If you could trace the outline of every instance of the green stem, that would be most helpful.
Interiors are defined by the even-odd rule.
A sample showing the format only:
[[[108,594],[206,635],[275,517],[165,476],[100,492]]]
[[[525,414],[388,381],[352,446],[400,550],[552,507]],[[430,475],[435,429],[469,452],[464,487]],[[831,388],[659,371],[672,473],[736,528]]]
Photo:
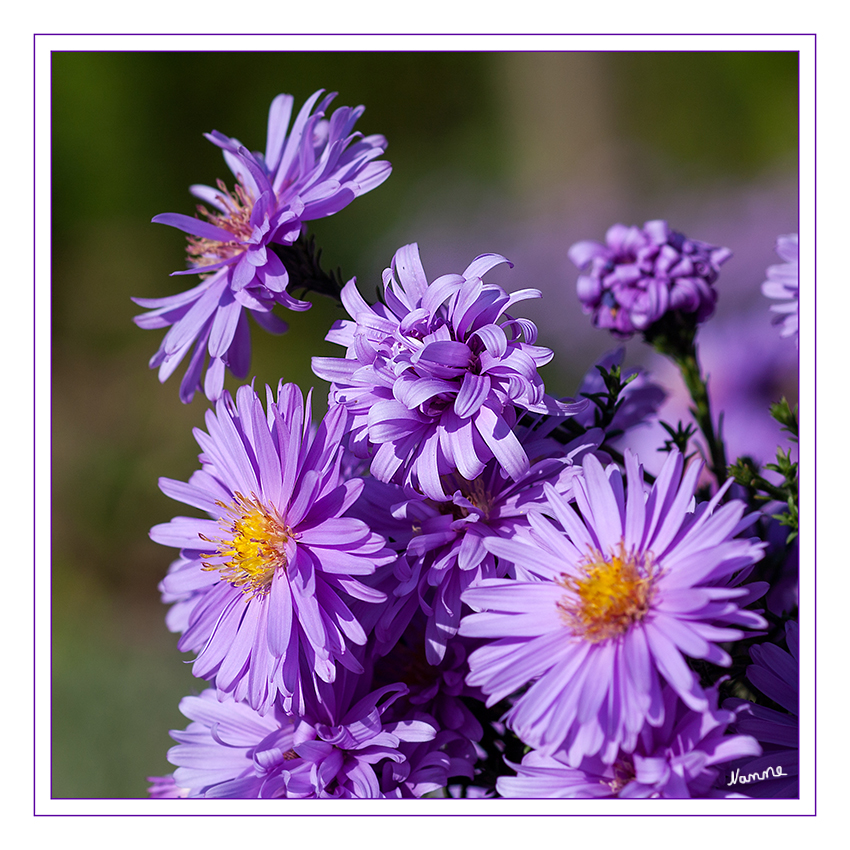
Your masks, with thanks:
[[[724,444],[719,433],[715,433],[707,386],[699,365],[695,340],[697,327],[694,315],[672,310],[644,332],[645,341],[674,362],[680,371],[693,403],[690,410],[707,444],[709,467],[719,486],[729,477]]]
[[[725,447],[719,432],[715,434],[707,385],[702,375],[697,356],[696,346],[692,342],[686,350],[673,353],[666,352],[679,368],[693,403],[691,412],[707,443],[710,468],[717,481],[721,486],[728,476]]]

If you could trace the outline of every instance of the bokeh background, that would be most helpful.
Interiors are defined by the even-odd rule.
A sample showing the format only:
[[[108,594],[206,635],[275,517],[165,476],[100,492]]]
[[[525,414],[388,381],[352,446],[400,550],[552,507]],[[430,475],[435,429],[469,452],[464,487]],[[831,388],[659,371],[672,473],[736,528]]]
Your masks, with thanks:
[[[169,729],[186,726],[177,704],[182,696],[202,690],[164,623],[156,586],[176,553],[149,541],[148,528],[184,511],[156,488],[159,475],[185,480],[198,465],[191,429],[204,421],[205,398],[184,407],[177,398],[178,375],[162,386],[147,365],[163,334],[135,328],[133,296],[162,296],[188,287],[168,273],[184,266],[184,240],[178,231],[149,222],[158,212],[194,212],[188,185],[231,178],[218,149],[201,137],[213,128],[238,137],[251,149],[264,149],[268,105],[280,91],[295,95],[297,105],[319,87],[340,92],[336,105],[366,105],[358,130],[386,135],[393,174],[387,182],[334,217],[312,224],[326,267],[340,267],[370,297],[397,247],[416,240],[429,277],[462,269],[480,252],[502,253],[515,264],[491,275],[508,289],[538,287],[545,298],[523,305],[556,357],[543,371],[549,393],[571,395],[595,359],[615,344],[605,333],[592,330],[575,299],[575,271],[565,253],[579,239],[602,239],[609,224],[663,218],[688,235],[734,250],[719,280],[719,314],[701,330],[702,355],[733,455],[746,451],[769,461],[777,440],[764,411],[783,392],[796,401],[796,349],[773,329],[760,287],[778,235],[797,231],[797,54],[772,52],[468,53],[278,53],[57,52],[52,55],[53,276],[52,281],[53,592],[52,597],[52,793],[54,797],[144,797],[147,776],[168,773]],[[290,380],[316,389],[316,408],[322,409],[327,388],[310,373],[310,356],[340,352],[322,339],[340,309],[315,297],[313,310],[290,316],[291,332],[280,338],[254,333],[253,371],[259,384]],[[668,387],[670,420],[686,415],[677,376],[635,339],[627,344],[627,364],[644,364]]]

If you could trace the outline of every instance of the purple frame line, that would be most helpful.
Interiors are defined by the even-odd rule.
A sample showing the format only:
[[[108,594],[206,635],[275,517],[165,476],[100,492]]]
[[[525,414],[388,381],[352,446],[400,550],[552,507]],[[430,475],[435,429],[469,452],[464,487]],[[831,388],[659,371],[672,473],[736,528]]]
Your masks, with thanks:
[[[812,440],[814,462],[812,471],[814,488],[813,492],[812,519],[813,550],[814,556],[813,581],[814,585],[812,615],[815,626],[813,633],[814,679],[813,709],[814,731],[813,753],[814,757],[813,783],[814,787],[814,814],[817,816],[817,645],[816,609],[817,603],[817,444],[816,434],[817,414],[817,346],[813,343],[814,360],[814,394]],[[817,35],[813,34],[814,43],[813,56],[813,110],[814,114],[813,141],[813,246],[812,255],[814,263],[814,288],[813,342],[817,339],[817,161]],[[798,145],[798,187],[800,175],[799,144]],[[798,354],[798,388],[800,379]],[[800,193],[798,188],[798,210]],[[798,111],[798,127],[800,120]]]
[[[502,36],[533,37],[624,37],[628,38],[649,36],[656,37],[711,37],[718,36],[741,37],[812,36],[816,38],[816,33],[791,33],[785,32],[763,33],[654,33],[650,32],[634,33],[595,33],[591,32],[579,33],[441,33],[372,33],[368,32],[348,33],[328,33],[314,32],[292,33],[237,33],[231,34],[213,33],[46,33],[35,33],[34,37],[48,36],[89,37],[113,37],[117,36],[136,37],[222,37],[340,37],[344,38],[359,37],[396,37],[401,36],[424,37],[479,37]]]
[[[35,387],[36,341],[36,260],[38,240],[36,222],[36,170],[35,166],[36,152],[36,120],[35,97],[36,67],[36,38],[34,34],[33,41],[33,114],[32,118],[33,138],[33,173],[32,177],[33,199],[33,280],[32,303],[33,308],[32,327],[33,334],[32,351],[33,375],[33,399],[32,403],[33,423],[33,457],[32,461],[33,481],[33,563],[32,586],[33,590],[32,611],[33,618],[32,633],[33,650],[36,645],[36,562],[37,536],[35,518],[37,514],[36,495],[36,419],[37,407]],[[36,698],[36,667],[35,652],[33,658],[33,680],[32,687],[33,709],[32,724],[33,738],[32,747],[33,769],[32,785],[33,797],[33,816],[35,816],[36,792],[36,718],[35,714]],[[51,618],[51,638],[52,636],[52,616]]]
[[[520,37],[589,37],[594,36],[617,37],[652,36],[658,37],[711,36],[752,37],[793,36],[813,38],[814,84],[813,232],[815,249],[817,244],[817,33],[493,33],[239,33],[237,37],[357,37],[361,36],[388,37],[411,35],[426,37],[463,37],[516,35]],[[810,814],[750,814],[716,813],[658,814],[644,813],[600,814],[591,813],[537,814],[462,813],[372,814],[341,814],[337,815],[296,813],[264,814],[173,813],[124,814],[120,817],[337,817],[618,817],[817,817],[817,726],[815,722],[814,733],[814,812]],[[223,35],[214,33],[33,33],[33,84],[35,106],[36,46],[38,37],[99,37],[132,36],[195,37],[199,38]],[[817,500],[817,351],[814,347],[814,404],[812,433],[814,460],[814,502],[812,507],[814,560],[817,564],[816,508]],[[36,360],[36,263],[37,249],[36,206],[34,202],[33,216],[33,366]],[[110,814],[40,814],[36,812],[36,782],[34,769],[33,774],[33,817],[115,817]],[[813,252],[814,272],[814,338],[817,338],[817,253]],[[814,630],[814,716],[817,716],[817,628]],[[33,107],[33,195],[35,199],[36,175],[35,163],[36,111]],[[799,147],[800,118],[798,109],[798,228],[800,215],[800,179],[801,163]],[[36,632],[35,573],[33,569],[33,646]],[[33,393],[33,444],[35,448],[36,397]],[[35,768],[35,709],[33,709],[33,764]],[[813,606],[817,605],[817,572],[815,568]],[[60,798],[71,801],[106,799],[98,797]],[[600,50],[575,50],[579,53],[616,52]],[[37,534],[33,524],[33,552],[35,556]],[[797,368],[797,382],[800,386],[800,361],[798,353]],[[33,676],[33,706],[36,699],[36,682]],[[33,491],[33,517],[36,513],[35,485]],[[33,476],[35,484],[36,459],[33,451]],[[136,51],[137,52],[177,52],[168,50]],[[239,50],[234,52],[276,52]],[[716,52],[709,50],[697,50],[688,52]],[[541,798],[521,798],[535,802]],[[515,50],[497,52],[536,52]],[[52,642],[52,616],[49,634]],[[50,443],[52,456],[52,430]],[[373,50],[361,52],[385,52]],[[386,52],[409,52],[398,50]]]

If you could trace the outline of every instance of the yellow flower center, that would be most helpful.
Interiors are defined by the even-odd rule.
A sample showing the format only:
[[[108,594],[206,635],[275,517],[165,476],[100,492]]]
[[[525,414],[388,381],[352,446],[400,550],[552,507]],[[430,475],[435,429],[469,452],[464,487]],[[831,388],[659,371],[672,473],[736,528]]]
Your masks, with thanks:
[[[274,509],[263,506],[255,496],[249,500],[236,491],[234,501],[229,505],[217,502],[228,514],[218,521],[225,533],[214,541],[201,535],[204,540],[217,544],[217,553],[203,557],[217,560],[203,563],[203,570],[219,570],[222,578],[249,595],[249,599],[267,594],[277,569],[286,569],[287,561],[286,544],[294,535]]]
[[[595,643],[614,638],[626,632],[632,624],[642,619],[650,608],[653,582],[652,564],[646,555],[627,554],[622,542],[608,559],[596,550],[592,550],[582,565],[578,576],[562,574],[560,582],[569,592],[558,604],[561,615],[574,634],[590,642]]]
[[[196,266],[210,265],[239,254],[245,250],[243,243],[251,237],[253,230],[250,220],[255,198],[237,182],[233,192],[228,191],[223,181],[218,179],[217,183],[220,193],[217,197],[227,211],[211,213],[202,205],[198,205],[197,211],[215,226],[232,233],[235,238],[231,241],[217,241],[192,235],[187,236],[187,252],[192,263]]]

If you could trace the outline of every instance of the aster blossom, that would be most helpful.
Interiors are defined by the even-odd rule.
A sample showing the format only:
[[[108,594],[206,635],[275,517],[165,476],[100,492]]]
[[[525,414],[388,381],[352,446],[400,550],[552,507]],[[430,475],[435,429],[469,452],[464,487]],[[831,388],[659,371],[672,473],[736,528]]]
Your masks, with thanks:
[[[313,357],[313,373],[332,383],[331,398],[352,413],[351,449],[360,457],[372,456],[370,471],[378,480],[408,486],[434,500],[449,501],[455,488],[444,483],[442,476],[458,473],[469,481],[475,480],[494,457],[514,481],[529,471],[529,459],[513,431],[518,409],[566,416],[583,409],[587,402],[558,401],[546,395],[537,368],[552,360],[552,350],[536,345],[537,329],[529,320],[511,317],[506,311],[524,299],[541,297],[539,290],[525,289],[509,295],[499,286],[481,280],[491,268],[509,262],[499,254],[481,254],[460,274],[446,274],[431,282],[427,280],[416,243],[401,247],[383,274],[382,303],[371,306],[361,297],[352,278],[342,290],[342,302],[352,319],[338,321],[325,339],[347,347],[345,358]]]
[[[331,723],[284,713],[278,705],[264,715],[228,696],[220,699],[212,688],[181,700],[180,711],[192,721],[186,729],[170,732],[177,744],[169,750],[168,760],[177,766],[172,782],[190,798],[376,798],[398,795],[398,781],[391,783],[390,794],[383,790],[381,779],[394,771],[385,769],[386,762],[399,766],[408,760],[400,748],[404,744],[433,740],[437,730],[425,720],[415,719],[390,720],[385,717],[388,708],[407,691],[403,685],[394,684],[365,695]],[[157,780],[156,790],[161,789],[163,780]]]
[[[341,481],[339,449],[347,416],[342,408],[334,408],[313,431],[309,403],[294,384],[279,385],[277,399],[267,387],[266,410],[251,386],[240,387],[234,402],[227,392],[206,416],[207,431],[194,430],[201,449],[201,467],[186,483],[162,477],[160,487],[166,495],[207,512],[210,518],[178,517],[151,530],[151,537],[160,544],[180,547],[180,557],[161,584],[165,598],[177,601],[181,613],[172,622],[183,631],[178,648],[196,653],[192,673],[213,682],[219,693],[230,694],[264,713],[281,694],[285,707],[303,711],[320,681],[333,682],[338,664],[362,670],[351,648],[366,643],[366,633],[349,608],[354,599],[376,604],[385,597],[359,580],[395,557],[363,521],[343,516],[362,490],[362,480]]]
[[[670,311],[688,314],[695,323],[701,323],[713,314],[717,297],[713,284],[718,277],[720,265],[732,255],[729,249],[688,238],[670,228],[664,220],[647,221],[642,228],[617,224],[607,230],[605,244],[589,240],[574,243],[567,255],[582,272],[577,281],[577,293],[584,312],[592,315],[594,327],[607,329],[616,337],[627,339],[637,332],[646,330]]]
[[[269,332],[280,333],[287,329],[286,323],[271,311],[277,304],[296,311],[308,310],[311,303],[292,297],[287,291],[289,273],[273,247],[292,245],[303,232],[305,222],[337,213],[358,196],[380,185],[390,175],[390,163],[373,161],[384,152],[386,141],[381,135],[365,136],[352,130],[364,107],[340,107],[327,120],[324,113],[336,94],[326,95],[317,105],[322,89],[308,99],[289,128],[294,100],[291,95],[277,95],[270,108],[265,153],[251,152],[236,139],[214,131],[204,136],[223,151],[224,159],[237,181],[232,190],[220,179],[215,187],[194,184],[189,191],[204,203],[198,207],[199,217],[167,212],[152,219],[188,233],[187,257],[190,268],[172,274],[201,274],[202,282],[186,292],[162,298],[134,298],[135,303],[150,310],[134,319],[143,328],[171,327],[149,365],[158,369],[161,382],[167,379],[191,350],[189,364],[180,388],[180,398],[187,403],[202,385],[209,400],[216,400],[222,392],[226,367],[239,378],[246,377],[250,360],[250,340],[247,313]]]
[[[765,296],[782,302],[771,306],[770,310],[777,314],[773,321],[780,326],[780,337],[793,337],[798,343],[799,317],[799,268],[798,263],[799,255],[798,234],[788,234],[777,238],[776,251],[784,263],[772,265],[766,270],[766,279],[761,286],[762,292]]]
[[[687,708],[671,687],[663,689],[664,721],[660,726],[645,725],[632,752],[620,751],[614,763],[605,763],[598,755],[584,758],[578,766],[570,766],[562,751],[547,756],[535,750],[527,754],[519,765],[512,765],[518,775],[514,777],[499,777],[496,788],[503,797],[568,798],[677,798],[738,797],[743,795],[723,785],[725,767],[737,759],[761,755],[761,747],[752,736],[727,734],[736,717],[735,712],[717,707],[717,687],[707,688],[708,708],[701,712]]]
[[[592,453],[583,458],[583,475],[572,480],[575,508],[547,484],[547,511],[555,520],[531,513],[529,537],[519,540],[488,538],[483,544],[496,555],[524,568],[526,580],[490,579],[465,592],[462,599],[477,611],[463,619],[459,634],[491,641],[471,654],[468,684],[483,689],[489,706],[530,684],[506,715],[506,721],[522,741],[548,755],[562,749],[570,766],[577,767],[583,758],[597,755],[605,764],[613,764],[620,750],[633,751],[645,723],[660,727],[666,714],[661,683],[667,682],[691,711],[706,711],[709,701],[685,656],[728,667],[732,659],[718,644],[744,637],[741,627],[764,628],[764,618],[743,607],[764,593],[766,584],[740,585],[762,554],[763,543],[735,536],[755,519],[744,515],[745,504],[734,500],[720,506],[725,487],[709,502],[694,504],[694,492],[703,464],[695,461],[683,472],[683,457],[674,449],[651,488],[645,487],[642,467],[630,450],[625,455],[626,482],[617,466],[604,469]]]

